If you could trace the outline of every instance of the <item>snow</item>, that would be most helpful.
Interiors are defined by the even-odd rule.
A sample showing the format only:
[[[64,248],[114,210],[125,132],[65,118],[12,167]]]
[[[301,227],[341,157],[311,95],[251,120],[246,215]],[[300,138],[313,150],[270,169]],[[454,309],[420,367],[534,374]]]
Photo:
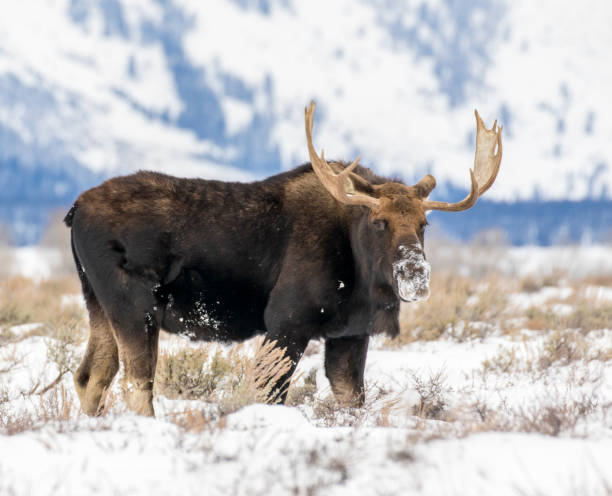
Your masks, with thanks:
[[[157,419],[150,419],[119,411],[94,420],[81,416],[73,422],[51,422],[41,427],[10,436],[0,435],[0,451],[11,454],[0,459],[0,494],[131,494],[212,494],[271,495],[294,494],[367,495],[508,494],[599,494],[612,483],[612,475],[606,466],[612,452],[612,418],[602,419],[598,427],[583,435],[554,437],[537,434],[488,432],[456,437],[435,435],[447,422],[420,419],[409,413],[416,400],[409,377],[445,368],[445,394],[452,406],[471,396],[500,409],[513,405],[533,405],[549,401],[558,404],[565,400],[565,394],[578,395],[594,386],[588,382],[567,389],[569,369],[560,368],[544,381],[534,384],[527,374],[491,376],[483,382],[476,373],[482,359],[504,340],[497,338],[487,342],[458,343],[449,341],[418,343],[395,350],[378,349],[380,343],[374,342],[366,369],[366,380],[400,394],[400,402],[394,401],[386,426],[377,422],[376,401],[371,397],[361,419],[346,413],[347,424],[342,425],[342,413],[337,413],[338,426],[328,426],[314,418],[307,406],[250,405],[218,421],[212,420],[195,430],[186,430],[169,421],[172,416],[189,409],[207,408],[202,402],[172,401],[156,397]],[[23,344],[29,351],[28,366],[33,374],[39,374],[44,351],[43,338],[31,338]],[[606,380],[598,385],[601,400],[612,400],[612,369],[605,367]],[[322,353],[304,359],[300,367],[307,368],[316,363],[322,374]],[[27,385],[24,369],[14,375],[22,380],[9,383],[12,390]],[[12,408],[27,407],[27,401],[15,397]],[[317,378],[320,394],[326,394],[326,386]],[[435,440],[418,441],[430,431]],[[63,383],[70,388],[68,377]],[[605,339],[612,338],[612,329]]]
[[[135,107],[175,119],[183,108],[161,46],[138,39],[124,39],[105,36],[101,14],[91,16],[83,28],[69,20],[69,0],[39,2],[34,16],[29,3],[16,3],[4,13],[0,31],[0,77],[11,77],[24,87],[39,92],[43,103],[37,105],[31,100],[7,97],[0,113],[0,124],[13,131],[35,150],[51,150],[54,155],[68,154],[93,171],[114,173],[135,171],[143,168],[159,170],[178,175],[201,175],[213,178],[248,180],[252,175],[222,164],[228,150],[220,152],[212,141],[197,140],[193,134],[161,120],[149,118]],[[144,22],[161,18],[155,3],[139,2],[125,9],[134,24],[131,28],[135,30]],[[218,156],[219,162],[195,157],[202,154]]]
[[[610,153],[606,144],[612,129],[612,119],[598,111],[603,101],[608,101],[612,72],[607,63],[612,8],[602,0],[585,9],[572,2],[509,2],[488,8],[498,10],[498,31],[487,40],[485,63],[475,54],[466,71],[474,74],[464,101],[452,107],[441,90],[435,71],[436,58],[418,53],[411,45],[395,42],[384,24],[376,21],[390,6],[381,7],[375,2],[291,2],[290,9],[273,3],[268,14],[243,10],[235,3],[218,0],[204,4],[182,1],[181,5],[194,17],[196,27],[187,34],[187,51],[192,60],[210,69],[207,77],[212,81],[229,73],[244,80],[261,98],[255,98],[257,110],[274,113],[275,137],[286,168],[306,159],[301,109],[313,97],[326,116],[315,126],[329,155],[351,160],[357,151],[380,172],[401,173],[410,178],[431,167],[435,175],[467,189],[468,179],[467,169],[473,158],[473,147],[465,137],[473,134],[472,108],[478,108],[489,125],[498,117],[504,125],[504,159],[498,182],[486,196],[500,199],[529,198],[536,192],[546,198],[580,198],[598,196],[610,188],[612,174]],[[394,22],[408,28],[419,24],[418,11],[422,2],[402,2],[394,8],[405,17]],[[441,3],[429,8],[442,19],[438,29],[453,29],[448,5]],[[334,29],[323,29],[319,20],[322,9],[327,23]],[[452,32],[432,33],[432,39],[454,36]],[[471,22],[483,33],[477,14]],[[224,47],[221,57],[217,46]]]
[[[500,261],[500,267],[508,272],[523,276],[530,274],[542,275],[551,274],[558,270],[571,277],[604,275],[612,273],[612,248],[608,245],[599,245],[585,246],[575,245],[573,246],[559,246],[545,247],[527,246],[508,249],[503,260]]]
[[[460,272],[472,273],[475,269],[469,264],[473,263],[482,264],[495,263],[505,274],[521,277],[532,275],[540,277],[559,273],[570,278],[592,276],[604,276],[612,274],[612,245],[581,245],[542,247],[537,246],[503,247],[500,252],[491,249],[490,255],[478,253],[479,260],[474,260],[473,248],[447,245],[437,240],[426,249],[426,253],[431,250],[435,256],[441,263],[447,264],[449,259]],[[6,249],[3,256],[11,262],[7,270],[8,274],[15,275],[19,274],[36,280],[45,279],[62,271],[62,261],[66,251],[55,248],[34,246]],[[587,289],[588,296],[597,294],[597,298],[606,299],[612,298],[609,287],[594,287]],[[562,292],[558,295],[549,295],[555,297],[567,298],[569,289],[543,289],[543,291]],[[345,288],[345,282],[338,280],[338,290]],[[433,272],[440,269],[433,260],[432,265]],[[465,266],[456,260],[465,260]]]
[[[15,248],[12,252],[11,266],[8,271],[10,275],[15,275],[19,274],[34,280],[39,280],[51,277],[53,275],[57,274],[57,270],[62,262],[62,251],[55,248],[48,248],[37,246],[28,246],[26,247]]]
[[[0,420],[17,423],[33,419],[33,424],[19,432],[0,434],[0,465],[0,494],[191,495],[278,495],[290,494],[354,495],[429,495],[606,494],[612,484],[612,474],[608,467],[612,452],[612,361],[598,354],[612,347],[612,327],[576,335],[588,353],[582,361],[555,360],[543,367],[554,333],[526,329],[524,320],[517,319],[516,330],[508,334],[497,328],[478,339],[455,340],[450,334],[434,341],[415,341],[400,346],[390,344],[383,335],[372,338],[365,369],[366,397],[365,408],[320,410],[332,393],[323,366],[324,346],[316,342],[298,364],[296,387],[314,372],[316,387],[313,399],[291,406],[252,404],[222,417],[216,404],[201,400],[173,400],[157,394],[154,400],[157,419],[143,418],[126,411],[116,379],[111,393],[115,398],[104,417],[90,418],[78,412],[78,402],[70,373],[45,395],[27,394],[36,383],[41,388],[55,379],[58,369],[47,359],[52,337],[35,335],[45,329],[35,322],[9,328],[17,343],[0,346]],[[509,248],[511,264],[501,265],[510,274],[541,276],[562,267],[569,268],[575,277],[604,274],[611,247]],[[559,316],[573,311],[572,299],[579,294],[600,305],[610,301],[610,288],[603,283],[578,285],[563,277],[557,285],[508,295],[509,308],[548,307]],[[165,352],[207,346],[209,362],[215,354],[239,353],[252,358],[255,349],[250,342],[240,348],[220,343],[192,343],[180,337],[164,335],[159,345]],[[53,253],[43,248],[14,250],[22,272],[40,277],[53,271]],[[438,401],[444,412],[437,416],[418,415],[424,401]],[[62,307],[83,306],[81,295],[58,294]],[[468,304],[476,305],[489,286],[482,282]],[[195,414],[193,423],[176,420]],[[51,419],[35,416],[43,409]],[[78,345],[77,355],[81,356],[86,345]]]
[[[611,115],[603,109],[609,107],[612,76],[608,48],[612,42],[612,9],[606,0],[592,0],[587,8],[571,0],[532,2],[527,0],[484,3],[408,0],[393,3],[377,0],[358,2],[289,1],[253,3],[219,0],[192,2],[116,1],[108,8],[103,2],[38,1],[34,16],[28,2],[13,2],[3,13],[0,29],[0,100],[0,125],[17,136],[21,143],[3,147],[2,153],[31,165],[41,156],[65,161],[68,156],[91,170],[114,174],[146,167],[176,174],[248,180],[257,174],[246,171],[253,156],[265,151],[272,163],[258,163],[259,170],[287,169],[306,160],[302,108],[314,97],[320,110],[315,130],[329,157],[352,159],[359,154],[379,173],[398,174],[410,182],[429,172],[467,190],[469,183],[468,169],[473,162],[474,108],[478,108],[488,126],[497,118],[504,126],[504,158],[498,180],[486,198],[507,199],[523,198],[572,199],[609,197],[612,186]],[[203,134],[195,124],[180,121],[183,111],[198,106],[202,93],[211,94],[199,120],[220,119]],[[196,74],[193,94],[180,90],[180,67]],[[107,8],[115,11],[123,27],[110,27]],[[83,19],[75,20],[74,9],[84,12]],[[177,49],[184,58],[177,70]]]
[[[588,441],[524,435],[482,434],[466,439],[435,441],[427,445],[413,447],[403,436],[405,432],[392,433],[384,429],[336,430],[332,432],[292,422],[284,407],[265,407],[267,423],[250,423],[247,428],[214,434],[185,434],[169,423],[132,417],[116,419],[109,423],[83,421],[75,431],[63,434],[49,428],[40,432],[38,437],[19,435],[3,439],[3,451],[13,455],[2,460],[0,490],[12,489],[15,494],[51,495],[61,488],[62,494],[238,494],[308,494],[308,487],[318,487],[316,494],[429,494],[482,494],[515,495],[520,493],[569,494],[572,487],[580,494],[598,494],[611,480],[606,463],[612,448],[609,440]],[[229,417],[228,422],[234,422],[236,416],[244,417],[253,410],[262,411],[263,407],[250,407]],[[278,420],[283,420],[284,429],[278,427]],[[30,477],[34,466],[37,476]]]
[[[563,300],[569,298],[573,292],[572,287],[549,287],[542,287],[539,291],[532,293],[516,293],[511,295],[509,304],[516,307],[524,309],[534,306],[540,306],[549,301],[555,299],[559,299]]]

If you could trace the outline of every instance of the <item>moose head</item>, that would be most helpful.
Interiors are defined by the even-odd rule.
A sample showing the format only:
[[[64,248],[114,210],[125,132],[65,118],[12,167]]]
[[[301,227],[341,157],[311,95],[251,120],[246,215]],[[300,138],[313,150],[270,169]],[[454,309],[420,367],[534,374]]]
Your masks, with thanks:
[[[424,236],[427,223],[426,212],[433,210],[456,212],[466,210],[474,206],[480,196],[491,187],[499,171],[502,154],[502,126],[497,127],[497,120],[491,129],[487,129],[476,110],[475,114],[477,127],[474,168],[470,170],[471,189],[468,195],[461,201],[454,203],[427,200],[429,195],[436,185],[435,177],[427,175],[411,187],[394,181],[377,184],[372,184],[354,171],[359,162],[359,157],[351,164],[343,168],[336,163],[327,163],[323,151],[318,156],[312,143],[312,130],[315,105],[312,101],[305,111],[305,125],[309,156],[315,173],[328,192],[342,205],[363,206],[358,231],[359,243],[353,243],[353,251],[359,251],[359,257],[365,257],[385,284],[392,286],[396,295],[403,301],[410,302],[426,299],[429,295],[430,266],[426,259],[424,251]]]

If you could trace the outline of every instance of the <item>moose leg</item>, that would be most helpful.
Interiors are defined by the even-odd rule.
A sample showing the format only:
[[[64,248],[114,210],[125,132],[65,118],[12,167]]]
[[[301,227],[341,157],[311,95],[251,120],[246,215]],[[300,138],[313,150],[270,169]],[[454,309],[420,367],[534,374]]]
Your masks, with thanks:
[[[99,414],[103,408],[106,393],[119,367],[117,346],[110,323],[92,292],[85,292],[85,296],[90,319],[90,335],[85,355],[74,377],[75,386],[83,410],[86,414],[91,416]]]
[[[133,311],[132,318],[118,317],[112,318],[119,347],[119,355],[124,366],[124,396],[128,408],[138,414],[148,416],[154,416],[153,401],[153,384],[157,360],[159,329],[155,318],[152,313],[144,311]]]
[[[352,407],[362,407],[365,399],[364,388],[364,371],[369,340],[369,336],[355,336],[357,337],[327,338],[325,344],[325,370],[335,396],[340,403]]]
[[[278,379],[274,384],[270,384],[270,391],[273,395],[272,399],[284,404],[286,400],[290,381],[295,369],[307,346],[309,339],[298,334],[278,334],[269,332],[266,336],[266,341],[275,341],[275,348],[284,349],[285,351],[284,356],[290,359],[290,369]]]

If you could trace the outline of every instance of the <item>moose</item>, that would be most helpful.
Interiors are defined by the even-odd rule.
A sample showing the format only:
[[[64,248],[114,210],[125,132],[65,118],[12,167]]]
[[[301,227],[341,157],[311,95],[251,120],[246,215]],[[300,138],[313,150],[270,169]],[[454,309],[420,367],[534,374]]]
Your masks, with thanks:
[[[499,171],[502,155],[501,126],[487,129],[478,113],[474,168],[470,170],[471,190],[463,200],[453,203],[427,200],[437,181],[429,174],[412,186],[379,176],[355,162],[329,161],[312,146],[314,102],[304,110],[309,163],[257,182],[245,183],[181,178],[145,171],[110,179],[80,195],[64,220],[71,229],[71,246],[89,316],[90,334],[85,354],[73,380],[84,412],[91,416],[101,413],[107,391],[122,361],[125,371],[127,407],[139,414],[153,416],[153,387],[160,329],[196,340],[241,341],[260,333],[283,350],[293,366],[279,382],[281,402],[286,398],[286,385],[311,338],[325,341],[324,367],[335,397],[343,404],[360,407],[364,401],[364,372],[369,336],[380,333],[398,335],[400,302],[423,300],[429,296],[430,267],[423,252],[428,210],[459,212],[473,207],[479,197],[491,187]]]

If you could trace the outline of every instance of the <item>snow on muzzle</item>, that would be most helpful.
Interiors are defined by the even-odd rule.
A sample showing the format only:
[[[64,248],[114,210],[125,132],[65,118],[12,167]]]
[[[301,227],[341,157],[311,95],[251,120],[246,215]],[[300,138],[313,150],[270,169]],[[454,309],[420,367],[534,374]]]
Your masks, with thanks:
[[[412,302],[426,300],[429,296],[430,292],[429,285],[431,268],[429,263],[425,259],[423,251],[419,244],[409,248],[401,244],[398,249],[400,257],[393,265],[393,276],[396,282],[399,295],[402,300],[408,302]]]

